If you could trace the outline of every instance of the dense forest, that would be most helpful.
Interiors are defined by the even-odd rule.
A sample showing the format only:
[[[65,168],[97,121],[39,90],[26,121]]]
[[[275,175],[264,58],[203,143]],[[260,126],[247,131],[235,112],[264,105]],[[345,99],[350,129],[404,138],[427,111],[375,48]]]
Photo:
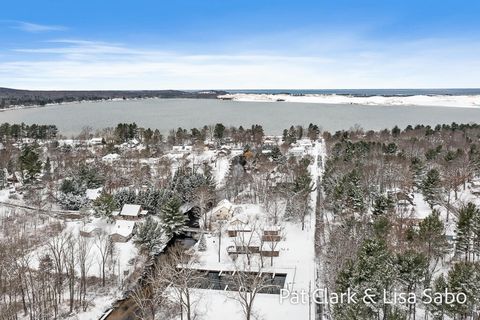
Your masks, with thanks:
[[[47,104],[51,104],[80,101],[91,101],[117,99],[163,98],[215,98],[219,95],[227,93],[220,91],[200,91],[192,92],[173,90],[152,90],[130,91],[43,91],[21,90],[6,88],[0,88],[0,109],[10,108],[16,106],[43,106]]]

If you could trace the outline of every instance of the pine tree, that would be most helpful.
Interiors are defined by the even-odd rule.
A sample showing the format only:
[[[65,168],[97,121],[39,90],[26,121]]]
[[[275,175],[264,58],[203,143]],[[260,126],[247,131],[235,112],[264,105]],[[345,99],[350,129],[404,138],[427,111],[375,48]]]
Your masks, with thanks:
[[[448,274],[448,281],[449,291],[455,294],[462,293],[466,295],[467,299],[466,303],[460,303],[454,302],[448,305],[449,310],[452,316],[458,317],[458,319],[467,319],[467,315],[471,313],[475,305],[480,302],[480,277],[478,265],[468,262],[461,262],[455,264]]]
[[[161,246],[163,242],[162,238],[162,228],[161,224],[153,219],[150,215],[143,223],[139,224],[135,235],[134,242],[140,246],[151,254],[157,253]]]
[[[424,196],[425,200],[430,206],[431,208],[438,203],[439,197],[440,197],[441,187],[440,173],[435,169],[431,169],[427,174],[422,183],[421,189]]]
[[[186,215],[180,211],[181,203],[180,199],[177,197],[173,197],[166,203],[161,212],[162,226],[165,231],[168,235],[173,235],[178,234],[182,232],[188,219]]]
[[[203,252],[207,250],[207,246],[205,237],[204,233],[201,233],[198,246],[198,250]]]
[[[50,159],[48,156],[44,165],[44,169],[45,175],[46,177],[50,177],[51,171],[51,164]]]
[[[433,210],[432,213],[419,223],[419,227],[417,235],[420,245],[424,245],[426,246],[425,250],[429,259],[432,258],[438,258],[442,256],[445,252],[448,246],[447,240],[444,234],[444,225],[440,218],[440,214],[437,210]]]
[[[1,167],[0,170],[0,189],[3,189],[6,185],[6,176],[4,171]]]
[[[36,174],[40,173],[42,166],[38,153],[34,149],[34,148],[29,146],[25,146],[22,150],[21,154],[19,157],[19,162],[21,171],[23,176],[26,181],[30,181],[34,179]]]
[[[102,217],[111,218],[112,213],[116,208],[116,206],[115,201],[113,196],[105,192],[103,192],[99,197],[94,200],[93,204],[93,208],[96,215]]]
[[[394,202],[391,196],[380,195],[375,199],[372,210],[372,214],[375,216],[383,215],[388,213],[392,211],[394,208]]]
[[[350,260],[340,272],[338,278],[336,292],[345,292],[349,289],[358,296],[362,297],[367,289],[376,297],[373,302],[368,304],[358,303],[344,303],[336,304],[334,311],[337,319],[375,319],[379,312],[388,308],[384,303],[383,298],[384,291],[389,298],[392,289],[394,280],[397,276],[397,272],[393,257],[383,240],[375,239],[370,239],[365,241],[359,250],[356,260]]]
[[[464,254],[466,262],[470,260],[470,256],[472,252],[475,235],[475,222],[474,218],[479,215],[479,211],[476,206],[472,203],[468,203],[467,205],[461,208],[459,212],[459,216],[457,224],[457,229],[456,250]]]
[[[441,302],[433,301],[427,307],[432,314],[435,320],[445,319],[445,316],[448,310],[448,304],[446,304],[444,298]],[[435,279],[432,292],[437,295],[438,294],[443,296],[445,294],[445,290],[449,288],[445,278],[442,273],[437,279]]]

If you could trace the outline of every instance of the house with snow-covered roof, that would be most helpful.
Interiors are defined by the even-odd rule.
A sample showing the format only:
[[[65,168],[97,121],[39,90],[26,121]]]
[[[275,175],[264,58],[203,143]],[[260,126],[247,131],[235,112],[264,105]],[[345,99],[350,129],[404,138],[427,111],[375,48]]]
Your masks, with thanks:
[[[137,220],[142,217],[147,215],[148,211],[147,210],[143,210],[141,206],[140,205],[132,204],[124,204],[120,212],[117,211],[112,214],[118,219],[127,220]]]
[[[224,220],[228,220],[232,218],[233,212],[233,205],[229,200],[225,199],[223,199],[218,203],[216,207],[213,208],[210,212],[210,216],[212,220],[213,221]]]
[[[134,221],[122,220],[117,220],[114,226],[111,231],[110,236],[112,241],[115,242],[127,242],[133,236],[136,224],[136,222]]]
[[[116,161],[120,160],[120,155],[115,153],[111,153],[113,154],[108,154],[103,157],[102,156],[102,161],[108,163],[112,163]]]

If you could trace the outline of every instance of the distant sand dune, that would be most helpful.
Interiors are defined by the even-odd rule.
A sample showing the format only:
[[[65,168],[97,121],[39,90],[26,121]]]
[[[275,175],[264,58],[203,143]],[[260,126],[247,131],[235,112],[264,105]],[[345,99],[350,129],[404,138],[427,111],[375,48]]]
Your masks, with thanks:
[[[238,93],[233,94],[222,95],[218,98],[238,101],[265,102],[277,102],[281,101],[303,103],[336,104],[349,104],[368,105],[391,106],[400,106],[404,105],[421,106],[480,108],[480,95],[424,95],[402,96],[374,96],[364,97],[344,95],[326,94],[312,94],[300,95],[278,94],[254,94]]]

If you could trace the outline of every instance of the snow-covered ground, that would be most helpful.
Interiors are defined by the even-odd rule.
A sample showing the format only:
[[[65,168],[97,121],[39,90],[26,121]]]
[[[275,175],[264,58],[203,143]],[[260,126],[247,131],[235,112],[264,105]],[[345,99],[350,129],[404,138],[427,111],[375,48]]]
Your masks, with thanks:
[[[334,104],[349,104],[368,105],[391,106],[411,105],[424,106],[449,107],[480,108],[480,96],[476,95],[457,95],[453,96],[449,95],[425,95],[403,96],[374,96],[364,97],[344,95],[326,94],[308,94],[300,96],[285,94],[254,94],[239,93],[223,95],[218,97],[229,99],[236,101],[263,102],[275,102],[279,101],[305,103]]]
[[[279,256],[273,258],[273,267],[269,257],[264,257],[264,266],[261,271],[279,274],[287,274],[284,287],[291,292],[308,294],[309,290],[314,290],[315,284],[315,253],[314,246],[315,224],[315,214],[310,214],[307,218],[305,230],[301,230],[301,224],[297,221],[286,221],[281,223],[283,238],[276,248],[279,252]],[[280,295],[274,294],[258,294],[253,307],[255,316],[262,320],[279,319],[307,319],[315,317],[315,304],[310,304],[308,300],[296,302],[287,299],[281,302]],[[201,317],[211,320],[219,320],[223,319],[238,320],[245,319],[240,305],[234,298],[236,292],[215,290],[196,289],[197,298],[196,311]],[[246,260],[245,256],[240,254],[235,263],[227,251],[227,247],[233,245],[233,239],[223,232],[220,248],[218,234],[206,234],[206,252],[198,251],[199,261],[195,268],[204,270],[227,271],[237,270],[240,259]],[[262,206],[253,204],[234,205],[233,211],[238,215],[257,221],[261,224],[267,214]],[[323,167],[318,158],[323,158],[325,150],[323,143],[317,142],[307,153],[313,157],[314,161],[309,168],[315,183],[322,172]],[[314,210],[317,197],[317,192],[312,192],[310,207]],[[252,265],[260,265],[260,256],[252,254]],[[220,251],[220,263],[218,256]]]
[[[130,272],[133,267],[132,263],[138,255],[138,250],[134,245],[132,240],[124,243],[114,243],[113,253],[114,259],[113,263],[108,263],[109,267],[109,275],[113,272],[118,275],[120,275],[120,281],[122,280],[124,273]],[[101,278],[101,253],[99,247],[100,245],[94,236],[91,238],[85,238],[88,242],[89,247],[87,264],[88,268],[87,272],[87,276],[92,276]],[[81,221],[72,221],[66,222],[66,226],[60,237],[65,237],[69,236],[78,237],[81,229],[85,224]],[[31,261],[32,263],[31,267],[36,268],[38,267],[38,262],[42,255],[49,253],[47,244],[38,248],[30,253]],[[113,228],[114,224],[110,223],[103,219],[95,218],[91,224],[103,230],[106,234],[110,234],[111,229]],[[77,263],[75,272],[80,273],[80,267]]]

